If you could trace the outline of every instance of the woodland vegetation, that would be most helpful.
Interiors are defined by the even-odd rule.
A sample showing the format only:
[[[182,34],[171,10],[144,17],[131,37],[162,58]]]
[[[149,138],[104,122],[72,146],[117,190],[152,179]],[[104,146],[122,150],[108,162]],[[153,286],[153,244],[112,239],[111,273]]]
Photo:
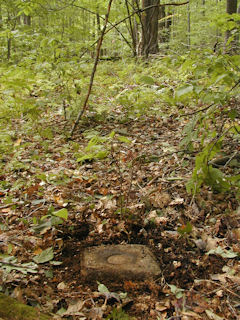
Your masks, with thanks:
[[[73,319],[160,319],[239,319],[240,315],[240,56],[240,2],[234,0],[0,0],[0,213],[0,319],[30,319],[25,310],[44,319],[52,318]],[[107,279],[101,284],[98,279],[85,281],[81,277],[79,258],[83,249],[90,245],[127,244],[146,244],[155,255],[162,272],[158,279],[138,281],[122,281]],[[18,302],[24,307],[20,313]],[[18,306],[14,315],[14,305]]]

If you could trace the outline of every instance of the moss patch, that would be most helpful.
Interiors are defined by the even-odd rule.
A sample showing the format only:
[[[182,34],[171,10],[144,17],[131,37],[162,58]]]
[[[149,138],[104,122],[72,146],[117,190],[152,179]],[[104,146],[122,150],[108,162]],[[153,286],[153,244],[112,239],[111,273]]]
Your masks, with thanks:
[[[32,307],[23,304],[12,298],[1,293],[0,294],[0,318],[8,320],[50,320],[53,318],[50,316],[42,314],[36,309]]]

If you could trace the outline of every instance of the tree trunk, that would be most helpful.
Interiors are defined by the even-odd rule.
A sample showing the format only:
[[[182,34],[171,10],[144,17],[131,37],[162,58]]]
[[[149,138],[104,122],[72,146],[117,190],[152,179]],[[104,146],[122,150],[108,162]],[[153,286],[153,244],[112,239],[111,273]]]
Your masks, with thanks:
[[[142,41],[141,54],[147,57],[150,54],[155,54],[159,52],[158,41],[158,22],[159,8],[160,0],[142,0],[142,8],[144,9],[150,6],[155,6],[153,7],[143,11],[142,16]]]
[[[166,13],[165,6],[160,6],[159,11],[159,39],[161,43],[165,43],[169,42],[170,38],[170,28],[172,24],[172,16],[171,18],[172,13],[168,12],[167,15],[167,19],[166,17]]]
[[[191,42],[191,19],[190,4],[190,0],[189,1],[187,8],[187,25],[188,25],[187,29],[188,33],[187,37],[188,41],[187,40],[188,47],[190,50]]]
[[[96,14],[96,18],[97,22],[96,20],[97,24],[97,38],[100,37],[101,33],[101,27],[100,16],[98,12]]]
[[[31,26],[31,16],[27,15],[24,14],[23,16],[23,20],[25,25]]]
[[[202,0],[202,15],[205,16],[205,0]]]
[[[240,33],[238,29],[237,40],[236,38],[237,45],[237,49],[239,54],[240,45],[239,34]],[[240,3],[237,9],[237,13],[240,14]]]
[[[228,50],[228,53],[234,53],[237,44],[235,43],[237,42],[235,38],[235,40],[231,42],[231,45],[229,51],[227,48],[228,44],[227,43],[232,34],[231,30],[227,30],[225,36],[225,48],[224,50],[226,54]],[[227,0],[226,11],[226,13],[230,15],[234,13],[237,13],[237,0]]]
[[[132,42],[132,48],[133,56],[135,57],[137,54],[137,48],[136,35],[134,27],[134,17],[131,17],[130,14],[130,10],[128,0],[125,0],[125,4],[127,11],[127,13],[129,17],[129,31],[131,36]],[[133,4],[134,6],[134,3]]]
[[[237,0],[227,0],[227,6],[226,11],[228,14],[232,14],[237,12]]]
[[[11,34],[10,37],[7,38],[7,60],[10,60],[11,56],[11,52],[12,42]]]

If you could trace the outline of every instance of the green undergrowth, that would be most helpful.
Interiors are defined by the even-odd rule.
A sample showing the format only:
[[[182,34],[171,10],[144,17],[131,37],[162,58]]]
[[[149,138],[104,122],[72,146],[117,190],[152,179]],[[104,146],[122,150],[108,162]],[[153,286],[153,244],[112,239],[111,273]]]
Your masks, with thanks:
[[[215,191],[220,192],[232,192],[239,193],[240,185],[240,177],[235,168],[229,171],[221,167],[214,167],[211,163],[216,158],[227,154],[230,158],[237,154],[240,136],[239,113],[239,75],[240,55],[218,55],[209,51],[200,52],[196,51],[179,56],[168,56],[150,60],[142,60],[125,59],[115,62],[100,62],[98,68],[85,119],[91,119],[95,121],[115,121],[126,122],[151,114],[163,119],[171,116],[178,121],[184,120],[186,124],[179,147],[189,152],[196,154],[196,164],[191,178],[187,185],[187,190],[195,194],[203,185],[207,185]],[[67,137],[69,128],[81,108],[88,89],[92,65],[89,61],[76,62],[72,61],[67,62],[59,60],[52,62],[44,62],[40,60],[33,64],[26,60],[19,65],[0,65],[1,86],[0,91],[1,104],[0,109],[0,126],[1,130],[0,149],[0,167],[6,171],[18,170],[30,164],[18,160],[26,145],[33,142],[42,144],[47,153],[56,132]],[[109,141],[97,134],[94,139],[90,141],[85,134],[87,146],[83,153],[76,156],[76,161],[82,162],[87,159],[100,159],[108,156],[108,152],[104,146]],[[60,130],[56,124],[60,122],[69,124]],[[31,156],[38,158],[37,153]]]

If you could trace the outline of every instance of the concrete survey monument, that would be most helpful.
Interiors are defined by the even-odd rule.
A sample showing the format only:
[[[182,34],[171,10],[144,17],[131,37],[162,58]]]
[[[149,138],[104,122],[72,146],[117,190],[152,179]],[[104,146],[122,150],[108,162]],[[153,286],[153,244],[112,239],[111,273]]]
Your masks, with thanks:
[[[93,280],[95,279],[99,281],[108,278],[123,280],[143,280],[157,277],[160,273],[160,269],[156,259],[153,254],[147,246],[134,244],[122,244],[120,245],[107,245],[85,248],[81,257],[81,273],[84,278]]]

